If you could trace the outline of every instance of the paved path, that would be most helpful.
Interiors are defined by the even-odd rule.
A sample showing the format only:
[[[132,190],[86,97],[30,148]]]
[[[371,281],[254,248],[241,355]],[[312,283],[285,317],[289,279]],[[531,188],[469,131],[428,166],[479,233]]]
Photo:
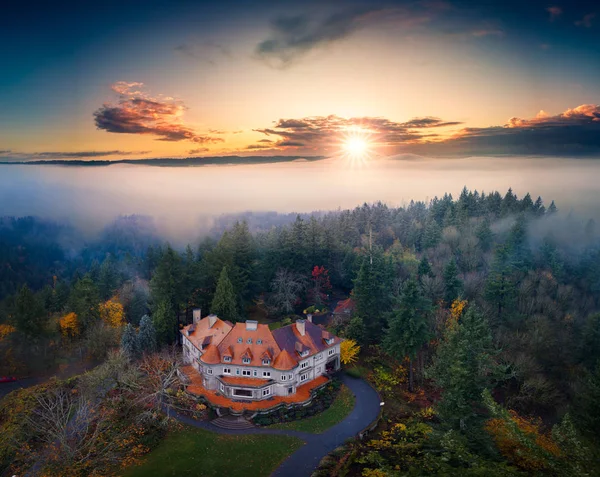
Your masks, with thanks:
[[[197,421],[191,418],[177,414],[174,416],[179,420],[191,426],[198,427],[214,432],[224,434],[269,434],[293,436],[302,439],[306,444],[291,455],[273,472],[272,477],[309,477],[316,468],[322,458],[341,445],[348,439],[354,437],[360,432],[374,422],[380,412],[380,402],[379,397],[375,390],[363,380],[342,375],[341,380],[353,393],[355,397],[355,405],[351,413],[342,421],[321,434],[314,434],[290,430],[263,429],[259,428],[243,430],[228,430],[217,427],[207,421]]]

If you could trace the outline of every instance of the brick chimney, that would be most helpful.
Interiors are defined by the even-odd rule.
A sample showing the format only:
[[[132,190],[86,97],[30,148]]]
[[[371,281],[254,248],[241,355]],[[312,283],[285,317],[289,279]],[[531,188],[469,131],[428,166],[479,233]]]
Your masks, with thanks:
[[[199,322],[201,318],[201,309],[199,308],[195,308],[197,309],[193,309],[193,323],[195,324]]]
[[[249,331],[253,331],[257,330],[258,321],[252,320],[246,320],[245,325],[246,323],[246,330]]]
[[[208,317],[209,321],[209,328],[212,328],[215,323],[216,323],[217,317],[216,315],[212,314],[211,313]]]
[[[310,313],[305,316],[307,316],[307,320],[312,323],[312,321],[313,315]]]
[[[300,319],[296,321],[296,327],[301,336],[304,336],[306,332],[306,321]]]

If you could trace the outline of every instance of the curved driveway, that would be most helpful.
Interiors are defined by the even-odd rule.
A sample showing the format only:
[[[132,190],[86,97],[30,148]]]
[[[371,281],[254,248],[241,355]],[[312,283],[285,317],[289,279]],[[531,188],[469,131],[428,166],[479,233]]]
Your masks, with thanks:
[[[206,421],[197,421],[191,418],[177,414],[174,416],[179,420],[189,425],[224,434],[274,434],[292,436],[302,439],[306,444],[285,459],[277,469],[273,472],[272,477],[309,477],[316,468],[322,458],[341,445],[348,439],[354,437],[377,419],[380,409],[380,402],[379,397],[375,390],[363,380],[342,375],[341,380],[353,393],[355,397],[355,405],[351,413],[342,421],[321,434],[317,434],[288,430],[264,429],[230,430],[219,428]]]

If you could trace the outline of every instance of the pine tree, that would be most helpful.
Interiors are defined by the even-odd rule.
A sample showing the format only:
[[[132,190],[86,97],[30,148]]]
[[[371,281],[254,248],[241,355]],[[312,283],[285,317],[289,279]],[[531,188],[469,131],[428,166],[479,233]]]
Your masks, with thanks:
[[[168,302],[169,307],[173,312],[177,318],[179,313],[180,305],[184,300],[182,296],[182,276],[181,257],[169,246],[167,246],[153,274],[150,284],[152,305],[154,311],[160,303]]]
[[[463,285],[462,281],[458,277],[459,272],[458,267],[454,258],[452,258],[445,267],[444,272],[445,296],[444,295],[445,300],[448,304],[452,303],[458,297],[462,291]]]
[[[552,201],[545,214],[550,216],[555,214],[558,212],[558,208],[556,206],[554,201]]]
[[[140,326],[137,337],[137,344],[138,348],[141,353],[151,353],[157,350],[157,333],[151,318],[147,315],[144,315],[140,321]]]
[[[228,275],[227,267],[223,267],[217,285],[216,290],[211,307],[211,313],[215,314],[223,320],[228,320],[233,322],[237,321],[238,315],[236,305],[236,298],[234,290]]]
[[[137,357],[139,350],[136,332],[134,328],[131,324],[127,324],[122,335],[121,340],[121,348],[125,354],[129,359],[133,359]]]
[[[120,279],[115,260],[111,254],[107,254],[105,259],[100,266],[97,283],[97,287],[101,299],[105,300],[111,297],[119,286]]]
[[[353,316],[350,321],[346,330],[347,337],[356,341],[360,344],[367,344],[367,331],[363,319],[359,316]]]
[[[156,333],[157,342],[161,344],[170,344],[174,342],[176,338],[178,320],[176,315],[172,308],[170,302],[165,300],[158,303],[152,315],[152,320]]]
[[[69,310],[76,313],[84,328],[86,328],[98,321],[100,316],[98,307],[100,299],[97,287],[89,276],[85,276],[77,281],[73,287],[69,296],[68,307]]]
[[[426,317],[431,307],[430,303],[421,294],[415,280],[410,279],[406,284],[402,294],[388,318],[389,328],[386,329],[386,334],[383,341],[383,346],[386,351],[397,360],[401,361],[407,356],[409,361],[409,391],[413,392],[414,388],[413,367],[413,361],[430,336]]]
[[[432,274],[432,270],[429,261],[425,255],[423,255],[419,263],[418,269],[417,273],[419,278],[421,278],[425,276],[431,276]]]
[[[15,328],[29,338],[36,338],[42,336],[46,333],[45,327],[47,318],[47,314],[41,301],[29,288],[27,285],[24,285],[16,295],[14,308],[12,316],[12,321]]]
[[[490,328],[483,314],[471,307],[467,311],[458,322],[451,322],[446,329],[442,340],[438,346],[432,365],[428,370],[428,375],[434,379],[436,385],[442,392],[442,396],[436,407],[441,418],[453,427],[464,429],[468,427],[473,420],[477,418],[477,409],[481,407],[483,390],[491,387],[496,378],[500,377],[502,370],[495,362],[497,352],[494,347]]]
[[[517,290],[515,280],[515,269],[510,259],[509,248],[505,245],[497,248],[495,254],[491,269],[488,275],[485,292],[485,296],[488,302],[493,305],[499,321],[507,321],[514,313],[516,306]]]
[[[437,221],[431,219],[426,222],[425,227],[422,238],[422,249],[425,250],[430,248],[434,248],[439,242],[441,238],[442,234],[442,230]]]

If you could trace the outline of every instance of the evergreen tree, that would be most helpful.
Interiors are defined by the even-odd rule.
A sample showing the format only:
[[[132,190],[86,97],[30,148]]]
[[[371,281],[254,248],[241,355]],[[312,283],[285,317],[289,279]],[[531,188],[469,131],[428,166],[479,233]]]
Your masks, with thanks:
[[[77,315],[84,328],[86,328],[95,323],[100,317],[98,305],[100,301],[99,293],[96,286],[89,276],[85,276],[77,281],[73,287],[70,294],[68,304],[68,308]]]
[[[442,235],[442,231],[440,226],[436,220],[431,219],[426,222],[422,238],[422,249],[425,250],[430,248],[434,248],[439,242]]]
[[[108,254],[100,267],[97,282],[98,291],[101,299],[106,300],[110,298],[115,292],[119,286],[120,279],[115,260],[111,254]]]
[[[419,278],[421,278],[425,276],[431,276],[432,274],[432,270],[429,261],[425,255],[423,255],[419,263],[418,269],[417,273]]]
[[[549,216],[556,214],[558,212],[558,208],[556,206],[554,201],[553,200],[547,210],[546,215],[550,215]]]
[[[516,195],[515,195],[510,187],[505,196],[502,200],[500,212],[502,217],[504,217],[517,212],[519,208],[519,203]]]
[[[160,259],[151,279],[150,284],[151,296],[153,311],[162,303],[167,302],[170,310],[172,310],[176,318],[178,317],[180,305],[184,300],[182,296],[182,286],[181,281],[183,276],[180,256],[168,244]]]
[[[482,250],[486,252],[490,249],[493,243],[494,235],[491,229],[489,220],[486,218],[476,227],[475,234],[479,241]]]
[[[15,328],[29,339],[37,338],[43,336],[46,332],[45,326],[47,319],[47,314],[41,301],[29,288],[26,284],[20,288],[16,296],[12,317],[12,321]]]
[[[169,301],[165,300],[159,302],[152,315],[152,321],[156,332],[157,342],[161,344],[170,344],[174,342],[176,338],[178,320],[176,314],[173,310]]]
[[[228,275],[227,267],[223,267],[218,281],[216,290],[211,307],[211,313],[215,314],[223,320],[228,320],[233,322],[237,321],[238,317],[236,305],[236,298],[234,290]]]
[[[429,337],[427,314],[432,306],[420,293],[417,283],[414,279],[410,279],[406,284],[402,293],[388,319],[389,326],[386,330],[386,334],[383,341],[383,346],[386,351],[397,360],[401,361],[407,356],[409,361],[409,391],[414,392],[413,361]]]
[[[509,251],[507,246],[500,246],[496,250],[493,262],[486,283],[485,296],[487,300],[493,307],[500,322],[505,321],[516,314],[516,307],[517,289],[514,277],[515,272],[514,267],[510,259]]]
[[[533,206],[533,212],[534,216],[539,217],[543,216],[544,215],[546,211],[542,198],[539,195]]]
[[[592,439],[596,439],[598,435],[598,429],[600,429],[600,361],[598,361],[594,369],[585,371],[580,391],[576,394],[573,409],[574,418],[579,428]]]
[[[482,404],[482,394],[484,390],[490,388],[502,369],[496,364],[494,359],[497,353],[493,345],[491,331],[486,318],[471,306],[458,322],[451,322],[444,332],[443,338],[437,348],[432,366],[428,370],[428,375],[434,379],[436,385],[442,392],[441,398],[436,407],[441,418],[451,426],[466,429],[477,417],[477,410]]]
[[[139,351],[137,337],[136,332],[133,326],[128,323],[125,327],[121,339],[121,348],[125,354],[129,359],[133,359],[137,356]]]
[[[371,343],[377,341],[381,335],[384,324],[384,315],[390,308],[392,295],[391,290],[393,271],[390,259],[384,256],[379,249],[373,251],[372,257],[367,256],[363,257],[362,265],[354,282],[353,296],[356,304],[356,313],[364,322],[366,333],[366,342]]]
[[[445,267],[444,272],[444,276],[445,294],[444,296],[446,303],[451,304],[459,296],[462,291],[463,285],[462,281],[458,277],[459,272],[458,267],[454,258],[452,258]]]
[[[140,326],[137,337],[137,345],[140,352],[145,353],[151,353],[157,350],[157,333],[151,318],[147,315],[144,315],[140,321]]]
[[[363,320],[360,316],[356,315],[351,318],[351,319],[346,330],[347,337],[356,341],[362,345],[367,344],[367,331]]]

